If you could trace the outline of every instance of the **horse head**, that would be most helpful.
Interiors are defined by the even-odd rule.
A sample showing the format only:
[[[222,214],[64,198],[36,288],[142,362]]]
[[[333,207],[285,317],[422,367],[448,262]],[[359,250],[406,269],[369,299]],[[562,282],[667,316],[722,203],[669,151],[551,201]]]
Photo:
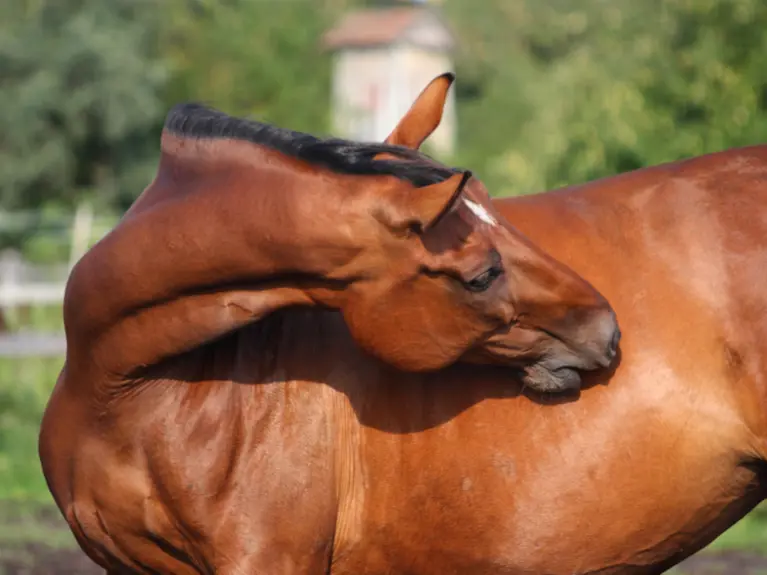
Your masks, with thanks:
[[[173,337],[139,338],[136,356],[125,364],[145,364],[196,346],[286,306],[318,305],[339,310],[357,344],[381,360],[404,371],[433,371],[461,361],[510,365],[522,369],[527,386],[540,391],[559,391],[580,386],[580,371],[608,365],[615,355],[619,336],[615,315],[607,301],[585,280],[534,245],[497,213],[482,182],[468,171],[448,167],[423,154],[418,147],[438,127],[452,75],[442,75],[424,90],[384,143],[364,143],[314,137],[232,117],[198,105],[181,106],[170,113],[163,135],[163,152],[157,178],[133,206],[118,229],[96,247],[76,273],[87,290],[97,290],[96,308],[88,315],[79,307],[68,323],[92,318],[101,325],[150,309],[155,319],[163,308],[170,318],[185,314],[186,306],[195,310],[195,329],[184,329]],[[116,263],[126,276],[143,278],[122,291],[106,289]],[[130,266],[140,266],[148,261],[158,273],[132,273]],[[183,233],[165,224],[172,219],[188,227]],[[219,286],[211,293],[199,293],[201,286]],[[102,289],[93,282],[95,277],[107,282]],[[172,331],[176,325],[154,320]],[[110,304],[104,293],[114,294]]]
[[[438,183],[419,187],[397,184],[381,187],[368,200],[376,204],[377,221],[388,231],[375,237],[376,250],[360,257],[367,271],[350,288],[341,309],[355,341],[384,361],[409,372],[438,369],[460,360],[472,363],[510,365],[521,369],[525,385],[537,391],[562,391],[580,387],[580,371],[607,367],[616,355],[620,333],[614,312],[604,297],[583,278],[536,247],[497,213],[482,182],[468,171],[460,171]],[[445,99],[454,76],[447,73],[430,82],[385,142],[415,151],[440,123]]]

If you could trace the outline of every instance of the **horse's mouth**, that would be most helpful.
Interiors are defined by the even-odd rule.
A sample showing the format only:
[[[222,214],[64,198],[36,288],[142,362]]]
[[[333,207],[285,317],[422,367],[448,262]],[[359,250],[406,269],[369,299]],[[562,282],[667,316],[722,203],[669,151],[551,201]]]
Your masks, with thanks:
[[[473,363],[505,366],[517,373],[525,389],[540,393],[565,393],[580,390],[582,383],[582,372],[587,368],[574,357],[567,358],[566,363],[549,358],[542,358],[538,359],[519,357],[512,351],[505,349],[501,346],[495,346],[491,349],[478,349],[464,356],[463,360]]]
[[[562,366],[555,369],[550,369],[540,363],[535,363],[522,368],[523,375],[522,378],[526,387],[536,392],[551,393],[561,393],[575,391],[581,389],[582,379],[581,373],[575,367],[567,366]]]

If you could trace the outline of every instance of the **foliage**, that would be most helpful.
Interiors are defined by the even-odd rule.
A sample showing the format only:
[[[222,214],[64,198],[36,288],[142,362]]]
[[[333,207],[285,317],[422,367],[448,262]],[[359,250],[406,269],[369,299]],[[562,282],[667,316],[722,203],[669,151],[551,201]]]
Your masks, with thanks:
[[[171,0],[169,4],[171,26],[165,32],[164,52],[172,66],[173,76],[166,90],[167,103],[188,100],[204,101],[235,115],[248,116],[294,129],[312,132],[324,132],[328,129],[329,108],[330,61],[320,48],[320,39],[346,2],[331,2],[317,3],[310,0],[295,0],[288,2],[255,2],[248,0],[204,0],[192,2],[188,0]]]
[[[525,193],[588,180],[646,165],[765,140],[767,79],[759,58],[766,45],[767,5],[759,0],[548,0],[488,0],[480,4],[463,0],[445,0],[444,13],[457,38],[459,149],[456,161],[479,172],[497,194]],[[52,203],[69,206],[85,197],[121,212],[149,181],[156,162],[159,130],[168,107],[181,100],[202,100],[234,114],[247,115],[300,130],[327,133],[330,84],[328,55],[320,49],[319,36],[349,5],[393,3],[368,0],[258,0],[169,0],[163,4],[146,0],[10,0],[0,6],[0,198],[3,208],[34,207]]]
[[[166,78],[165,66],[156,53],[156,36],[159,24],[155,2],[148,0],[7,0],[0,9],[0,169],[0,200],[4,208],[39,207],[44,204],[71,205],[85,196],[102,205],[114,204],[122,194],[131,193],[139,181],[146,182],[149,164],[154,162],[149,138],[163,107],[159,91]]]
[[[767,137],[767,74],[759,63],[766,45],[767,5],[759,0],[611,0],[490,1],[484,11],[473,10],[468,3],[457,0],[447,4],[454,21],[460,21],[465,53],[459,63],[478,86],[462,103],[461,133],[472,140],[467,152],[477,163],[488,157],[486,168],[505,193],[532,192],[584,181],[632,169],[732,147],[763,142]]]

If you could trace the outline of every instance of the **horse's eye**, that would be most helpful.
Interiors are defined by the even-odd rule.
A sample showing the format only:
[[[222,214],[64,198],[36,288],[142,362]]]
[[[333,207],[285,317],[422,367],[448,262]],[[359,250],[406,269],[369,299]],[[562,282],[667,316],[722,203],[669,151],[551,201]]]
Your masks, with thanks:
[[[501,276],[504,270],[501,267],[494,266],[464,284],[469,291],[476,292],[482,292],[487,290],[497,278]]]

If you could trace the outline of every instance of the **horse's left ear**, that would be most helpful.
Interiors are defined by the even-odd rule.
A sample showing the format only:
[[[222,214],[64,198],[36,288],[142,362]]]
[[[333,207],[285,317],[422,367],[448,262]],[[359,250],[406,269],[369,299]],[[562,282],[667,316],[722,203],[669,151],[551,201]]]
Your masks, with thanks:
[[[388,225],[398,229],[415,228],[425,231],[437,224],[443,217],[451,211],[458,201],[468,181],[473,174],[469,171],[463,171],[455,174],[449,178],[437,183],[416,188],[408,186],[398,186],[393,190],[394,194],[390,198],[392,210],[387,212],[384,217]]]
[[[405,115],[384,142],[393,145],[398,145],[417,150],[422,144],[436,129],[441,121],[449,89],[455,79],[455,75],[451,73],[445,73],[432,80],[420,94]]]

